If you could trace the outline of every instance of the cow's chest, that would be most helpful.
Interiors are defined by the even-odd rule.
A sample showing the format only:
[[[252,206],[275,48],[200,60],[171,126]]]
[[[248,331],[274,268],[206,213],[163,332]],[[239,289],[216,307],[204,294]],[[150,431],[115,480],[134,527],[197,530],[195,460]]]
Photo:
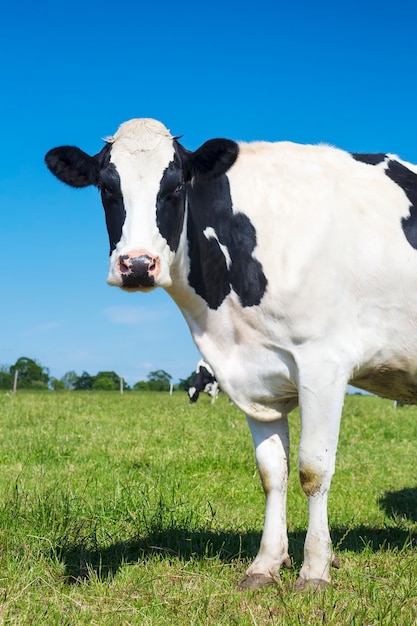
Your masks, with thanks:
[[[259,323],[259,312],[256,308],[237,310],[233,305],[214,312],[206,309],[199,322],[199,317],[188,320],[193,337],[201,353],[213,369],[221,389],[247,414],[258,419],[265,420],[277,419],[297,406],[298,400],[296,364],[291,351],[271,339],[270,329]]]

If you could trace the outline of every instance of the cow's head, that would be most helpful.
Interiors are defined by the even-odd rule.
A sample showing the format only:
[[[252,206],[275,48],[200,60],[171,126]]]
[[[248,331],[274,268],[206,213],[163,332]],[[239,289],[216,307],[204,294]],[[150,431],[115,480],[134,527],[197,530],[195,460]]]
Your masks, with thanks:
[[[190,401],[190,403],[196,403],[198,399],[199,395],[199,392],[194,386],[189,388],[188,393]]]
[[[147,291],[157,286],[170,287],[172,280],[170,271],[176,252],[180,245],[184,224],[187,186],[198,180],[207,180],[223,175],[237,159],[238,147],[235,142],[225,139],[214,139],[206,142],[194,152],[186,151],[161,123],[150,119],[135,119],[122,124],[114,136],[106,140],[106,144],[98,154],[90,156],[78,148],[69,146],[58,147],[49,151],[45,158],[48,168],[60,180],[73,187],[95,186],[100,190],[105,213],[110,243],[110,267],[108,283],[130,291],[140,290]]]

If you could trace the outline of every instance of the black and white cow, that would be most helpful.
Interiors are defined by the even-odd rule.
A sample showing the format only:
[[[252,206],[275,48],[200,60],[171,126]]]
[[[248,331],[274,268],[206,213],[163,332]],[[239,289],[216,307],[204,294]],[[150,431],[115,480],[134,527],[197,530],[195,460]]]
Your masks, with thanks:
[[[46,154],[47,167],[61,180],[74,187],[96,186],[101,191],[110,242],[109,284],[130,291],[148,291],[160,285],[170,294],[184,315],[198,349],[211,365],[222,389],[245,413],[253,436],[257,462],[266,498],[266,514],[259,553],[247,571],[241,587],[258,587],[270,582],[283,564],[289,564],[286,515],[289,445],[287,414],[299,405],[302,418],[298,468],[301,485],[308,499],[309,520],[298,586],[324,586],[330,579],[330,565],[335,563],[328,527],[327,500],[334,468],[340,421],[347,383],[408,404],[417,400],[417,167],[389,154],[351,154],[326,145],[311,146],[288,143],[239,143],[226,139],[210,139],[194,152],[186,150],[161,123],[146,118],[125,122],[94,157],[74,147],[59,147]]]
[[[193,403],[197,402],[200,393],[202,392],[206,393],[210,396],[212,405],[216,401],[219,391],[218,383],[209,364],[202,359],[198,363],[196,369],[196,373],[193,380],[193,385],[189,388],[188,393],[191,402]]]

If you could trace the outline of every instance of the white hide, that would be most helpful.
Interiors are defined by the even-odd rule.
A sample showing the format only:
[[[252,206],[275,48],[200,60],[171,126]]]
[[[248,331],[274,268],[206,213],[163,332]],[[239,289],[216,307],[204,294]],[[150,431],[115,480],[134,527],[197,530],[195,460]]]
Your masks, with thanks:
[[[270,579],[289,558],[285,516],[285,503],[288,472],[288,440],[287,413],[299,404],[301,413],[300,480],[309,502],[309,522],[300,581],[329,580],[332,553],[327,521],[327,498],[334,469],[340,419],[347,382],[379,392],[389,388],[392,393],[417,376],[417,251],[408,244],[401,227],[401,218],[409,216],[409,202],[403,190],[384,174],[385,163],[373,166],[358,162],[349,154],[329,146],[303,146],[290,143],[239,144],[239,157],[228,174],[234,211],[246,213],[257,232],[257,245],[253,253],[260,262],[268,281],[267,290],[259,306],[243,308],[233,291],[217,310],[211,310],[187,283],[189,264],[185,236],[175,257],[169,250],[155,223],[155,199],[162,173],[173,155],[172,138],[163,126],[152,127],[152,140],[143,146],[145,122],[121,127],[115,136],[111,157],[120,175],[127,216],[122,238],[112,255],[109,282],[120,285],[114,266],[118,255],[130,249],[145,248],[163,259],[163,273],[157,284],[164,286],[183,312],[199,350],[211,364],[222,390],[247,414],[267,502],[264,531],[259,553],[246,575]],[[214,230],[207,228],[205,237],[216,237]],[[416,167],[406,163],[407,167],[416,173]]]
[[[253,254],[262,264],[268,280],[267,292],[259,307],[243,309],[233,293],[218,310],[196,317],[190,309],[185,311],[199,349],[213,365],[221,387],[248,416],[267,502],[260,552],[246,573],[249,578],[275,575],[280,565],[288,561],[288,546],[285,522],[287,445],[288,435],[286,414],[299,403],[302,427],[299,457],[300,480],[309,502],[309,522],[300,581],[329,581],[332,552],[327,520],[327,498],[334,469],[340,419],[347,382],[384,394],[391,372],[406,370],[412,379],[417,379],[417,253],[406,240],[401,227],[401,218],[409,215],[409,201],[402,190],[381,171],[385,165],[371,166],[355,161],[349,154],[327,146],[298,146],[291,144],[241,145],[238,161],[228,174],[235,213],[241,211],[248,215],[256,230],[258,244]]]

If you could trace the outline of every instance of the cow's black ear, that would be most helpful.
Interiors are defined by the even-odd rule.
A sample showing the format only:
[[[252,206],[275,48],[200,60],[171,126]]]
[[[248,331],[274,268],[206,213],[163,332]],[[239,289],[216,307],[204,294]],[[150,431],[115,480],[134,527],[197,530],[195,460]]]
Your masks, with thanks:
[[[45,157],[45,162],[50,171],[61,181],[73,187],[79,188],[86,187],[90,185],[97,185],[98,175],[98,163],[96,159],[76,147],[68,146],[63,146],[50,150]]]
[[[226,139],[210,139],[194,152],[188,153],[187,157],[185,177],[187,183],[194,178],[208,180],[220,176],[229,170],[236,160],[239,152],[238,144],[232,140]]]

